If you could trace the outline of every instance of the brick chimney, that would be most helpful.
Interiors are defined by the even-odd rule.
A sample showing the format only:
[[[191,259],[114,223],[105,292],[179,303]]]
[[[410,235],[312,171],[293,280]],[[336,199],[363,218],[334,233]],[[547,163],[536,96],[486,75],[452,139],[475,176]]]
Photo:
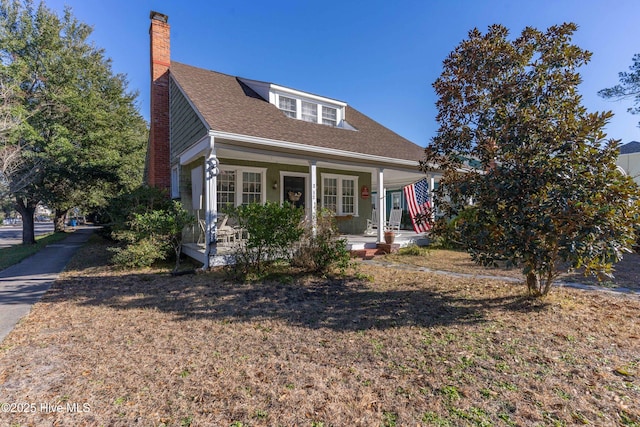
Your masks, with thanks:
[[[150,31],[150,57],[151,79],[150,104],[150,128],[147,173],[147,180],[149,185],[168,190],[171,184],[170,157],[169,95],[170,40],[170,28],[167,15],[152,11],[150,15],[151,22]]]

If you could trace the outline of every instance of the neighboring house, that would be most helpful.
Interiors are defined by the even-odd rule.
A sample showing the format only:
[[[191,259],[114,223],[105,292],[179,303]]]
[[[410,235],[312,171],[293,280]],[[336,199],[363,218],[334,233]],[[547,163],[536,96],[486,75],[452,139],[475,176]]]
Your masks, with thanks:
[[[203,222],[204,237],[202,246],[185,245],[185,253],[210,266],[217,253],[216,236],[216,217],[229,205],[271,201],[282,202],[289,200],[306,210],[307,218],[313,221],[319,208],[328,208],[335,212],[341,233],[362,234],[371,215],[372,193],[385,194],[378,189],[399,188],[426,176],[417,167],[423,155],[423,148],[398,135],[341,101],[271,83],[232,76],[170,61],[170,29],[167,15],[151,12],[151,127],[146,169],[147,183],[170,190],[172,198],[178,199]],[[378,241],[384,241],[382,234],[385,216],[379,216]],[[374,201],[386,211],[384,197]],[[439,174],[435,169],[431,175],[432,184]],[[194,235],[190,238],[194,243],[199,239]]]
[[[631,176],[636,183],[640,185],[640,142],[636,141],[633,141],[620,146],[620,153],[616,163],[621,170],[627,175]]]

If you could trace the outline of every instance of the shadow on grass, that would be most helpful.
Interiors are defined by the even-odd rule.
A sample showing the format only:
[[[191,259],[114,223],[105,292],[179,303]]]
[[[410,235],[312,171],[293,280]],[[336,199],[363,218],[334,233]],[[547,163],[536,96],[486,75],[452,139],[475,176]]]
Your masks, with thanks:
[[[487,310],[535,311],[544,309],[545,305],[519,296],[500,296],[478,299],[461,297],[455,290],[431,289],[418,283],[396,289],[380,288],[354,278],[293,280],[288,283],[273,281],[244,284],[232,283],[208,274],[178,277],[155,274],[133,274],[121,276],[83,276],[57,282],[44,299],[49,302],[73,300],[79,305],[94,306],[106,306],[121,310],[138,309],[154,309],[173,314],[179,319],[216,319],[226,322],[248,322],[269,320],[283,320],[294,326],[340,330],[363,330],[373,328],[383,329],[407,326],[427,326],[484,322]]]

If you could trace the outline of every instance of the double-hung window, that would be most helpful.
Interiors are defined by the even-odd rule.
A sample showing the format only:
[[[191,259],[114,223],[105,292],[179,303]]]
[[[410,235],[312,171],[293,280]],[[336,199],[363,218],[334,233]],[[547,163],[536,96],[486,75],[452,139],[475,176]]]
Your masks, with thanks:
[[[217,211],[223,211],[228,207],[232,207],[236,206],[236,170],[221,170],[217,178]]]
[[[293,118],[297,118],[297,102],[295,98],[286,97],[281,95],[279,98],[279,109],[283,111],[286,116]]]
[[[326,125],[330,125],[335,127],[337,124],[337,111],[335,108],[324,106],[322,106],[322,123]]]
[[[302,120],[310,122],[317,123],[318,119],[317,108],[318,104],[302,101],[301,106]]]
[[[263,172],[242,172],[242,204],[245,205],[253,203],[261,203],[262,199],[262,180]]]
[[[226,207],[231,207],[253,203],[264,203],[266,199],[265,187],[266,169],[260,168],[256,168],[225,166],[220,166],[220,173],[217,178],[217,207],[218,211],[224,211]]]
[[[328,209],[338,214],[338,179],[334,177],[323,177],[323,207]]]
[[[333,211],[338,215],[358,215],[357,199],[358,177],[352,176],[328,174],[322,174],[322,206]]]

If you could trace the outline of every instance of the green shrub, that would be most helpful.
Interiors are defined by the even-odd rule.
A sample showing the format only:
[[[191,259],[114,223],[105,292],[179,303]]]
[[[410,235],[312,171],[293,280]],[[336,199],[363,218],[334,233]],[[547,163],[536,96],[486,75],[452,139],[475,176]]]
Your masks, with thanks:
[[[236,274],[244,277],[253,272],[261,275],[265,263],[281,260],[289,261],[293,253],[292,249],[304,232],[302,221],[304,210],[295,207],[287,203],[283,205],[268,201],[265,205],[255,204],[244,205],[229,209],[228,213],[231,219],[241,228],[247,231],[248,237],[246,243],[236,250],[236,263],[233,268]]]
[[[133,243],[131,243],[123,247],[110,248],[109,250],[114,253],[112,260],[113,263],[123,268],[137,268],[150,266],[155,262],[166,257],[166,253],[158,242],[151,238],[145,238]]]
[[[334,215],[331,211],[324,209],[318,212],[316,224],[316,232],[314,236],[311,224],[307,225],[295,255],[292,260],[292,265],[302,268],[306,271],[325,274],[333,267],[338,267],[343,273],[351,264],[351,259],[349,251],[347,249],[347,241],[341,237],[336,226]]]
[[[113,262],[124,267],[133,267],[150,266],[154,261],[168,259],[170,255],[174,255],[176,263],[173,271],[178,271],[182,245],[182,230],[186,227],[195,223],[195,218],[183,208],[180,202],[174,201],[169,201],[168,205],[163,209],[150,210],[143,213],[133,213],[133,219],[126,223],[127,229],[112,233],[115,238],[128,244],[124,249],[114,249],[115,254]],[[130,259],[139,255],[139,260]]]

